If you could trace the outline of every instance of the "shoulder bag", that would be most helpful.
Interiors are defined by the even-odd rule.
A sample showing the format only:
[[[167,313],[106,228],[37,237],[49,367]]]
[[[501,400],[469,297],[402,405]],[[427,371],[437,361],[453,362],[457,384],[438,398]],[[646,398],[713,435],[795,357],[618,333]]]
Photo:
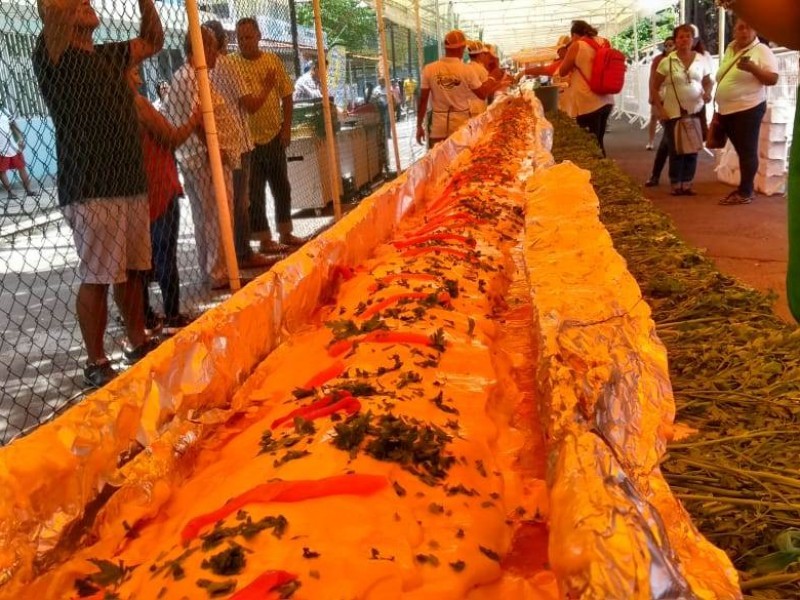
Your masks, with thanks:
[[[698,153],[703,147],[704,143],[701,120],[697,115],[690,114],[682,107],[674,80],[674,71],[672,62],[674,58],[670,57],[670,78],[677,102],[682,115],[678,118],[673,131],[674,150],[676,155],[688,155]]]
[[[706,140],[706,147],[710,149],[721,149],[725,147],[728,137],[721,122],[721,115],[719,111],[715,110],[712,120],[709,125]],[[717,89],[724,78],[738,62],[738,61],[744,54],[756,46],[752,46],[751,48],[743,50],[737,54],[729,65],[719,78],[717,85]],[[716,107],[716,94],[715,92],[714,106]]]

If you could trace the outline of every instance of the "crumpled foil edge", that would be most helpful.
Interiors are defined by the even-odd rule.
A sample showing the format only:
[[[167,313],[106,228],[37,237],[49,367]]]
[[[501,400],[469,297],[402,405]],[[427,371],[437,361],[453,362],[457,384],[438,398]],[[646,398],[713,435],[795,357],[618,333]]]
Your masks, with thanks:
[[[678,500],[672,494],[659,469],[675,415],[665,347],[657,337],[649,309],[636,282],[599,219],[599,201],[590,183],[591,174],[567,162],[536,172],[527,183],[525,261],[534,309],[535,337],[538,341],[537,382],[549,454],[548,484],[551,493],[550,560],[564,597],[609,600],[695,598],[704,599],[741,599],[737,575],[728,557],[700,534]]]

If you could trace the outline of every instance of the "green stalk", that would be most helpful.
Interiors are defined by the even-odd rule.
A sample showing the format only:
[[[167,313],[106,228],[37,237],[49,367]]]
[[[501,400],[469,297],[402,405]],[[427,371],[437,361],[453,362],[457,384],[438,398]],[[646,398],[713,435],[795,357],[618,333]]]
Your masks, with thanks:
[[[742,581],[740,585],[743,592],[744,591],[786,584],[800,581],[800,573],[783,573],[779,574],[774,574],[750,579]]]
[[[797,435],[797,430],[762,430],[738,435],[686,443],[675,443],[667,445],[669,450],[676,449],[689,449],[744,439],[750,439],[760,437],[773,437],[779,435],[792,434]]]
[[[772,509],[773,510],[800,511],[800,504],[790,504],[776,503],[740,498],[704,495],[688,494],[675,494],[677,499],[689,501],[700,501],[725,503],[733,505],[748,506],[754,506]]]

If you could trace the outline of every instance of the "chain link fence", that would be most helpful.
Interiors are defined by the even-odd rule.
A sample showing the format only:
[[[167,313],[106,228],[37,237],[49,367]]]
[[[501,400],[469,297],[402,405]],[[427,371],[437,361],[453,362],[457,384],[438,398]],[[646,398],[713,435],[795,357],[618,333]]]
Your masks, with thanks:
[[[362,0],[324,0],[320,10],[323,40],[316,37],[314,5],[308,0],[204,0],[199,5],[206,69],[193,56],[186,5],[174,0],[95,0],[89,5],[76,0],[46,0],[41,8],[31,0],[13,0],[0,4],[0,164],[4,189],[0,191],[0,318],[3,322],[0,346],[0,444],[4,444],[53,417],[138,358],[153,345],[229,297],[237,270],[243,284],[331,224],[340,207],[345,212],[378,185],[407,167],[426,152],[414,139],[421,64],[439,58],[439,39],[455,21],[432,0],[383,2],[383,28],[378,27],[375,2]],[[320,76],[326,73],[335,143],[327,144]],[[152,17],[163,29],[163,46],[156,53]],[[203,72],[210,79],[210,99],[203,99]],[[317,65],[318,44],[323,47],[326,65]]]

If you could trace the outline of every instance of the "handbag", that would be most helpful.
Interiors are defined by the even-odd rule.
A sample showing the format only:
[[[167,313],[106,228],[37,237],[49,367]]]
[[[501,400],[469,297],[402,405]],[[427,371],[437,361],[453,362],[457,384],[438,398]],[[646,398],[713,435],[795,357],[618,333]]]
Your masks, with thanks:
[[[722,124],[721,115],[718,111],[715,111],[711,122],[709,125],[705,144],[708,149],[721,149],[725,147],[728,137]],[[717,82],[717,89],[724,78],[737,63],[740,58],[747,52],[755,46],[752,46],[739,52],[734,58],[727,68],[720,76]],[[716,106],[716,95],[715,93],[714,105]]]
[[[708,128],[708,132],[706,138],[706,147],[709,149],[721,149],[725,147],[728,137],[723,126],[722,126],[720,113],[715,111]]]
[[[681,110],[681,116],[676,120],[673,132],[673,147],[676,155],[688,155],[698,153],[703,147],[704,140],[701,121],[698,115],[691,115],[681,106],[674,80],[672,65],[670,65],[670,77],[677,102]],[[671,61],[675,59],[670,58]]]
[[[700,119],[697,115],[684,114],[676,121],[674,132],[674,146],[676,155],[684,155],[697,154],[703,147],[704,140],[702,133],[702,127]]]

